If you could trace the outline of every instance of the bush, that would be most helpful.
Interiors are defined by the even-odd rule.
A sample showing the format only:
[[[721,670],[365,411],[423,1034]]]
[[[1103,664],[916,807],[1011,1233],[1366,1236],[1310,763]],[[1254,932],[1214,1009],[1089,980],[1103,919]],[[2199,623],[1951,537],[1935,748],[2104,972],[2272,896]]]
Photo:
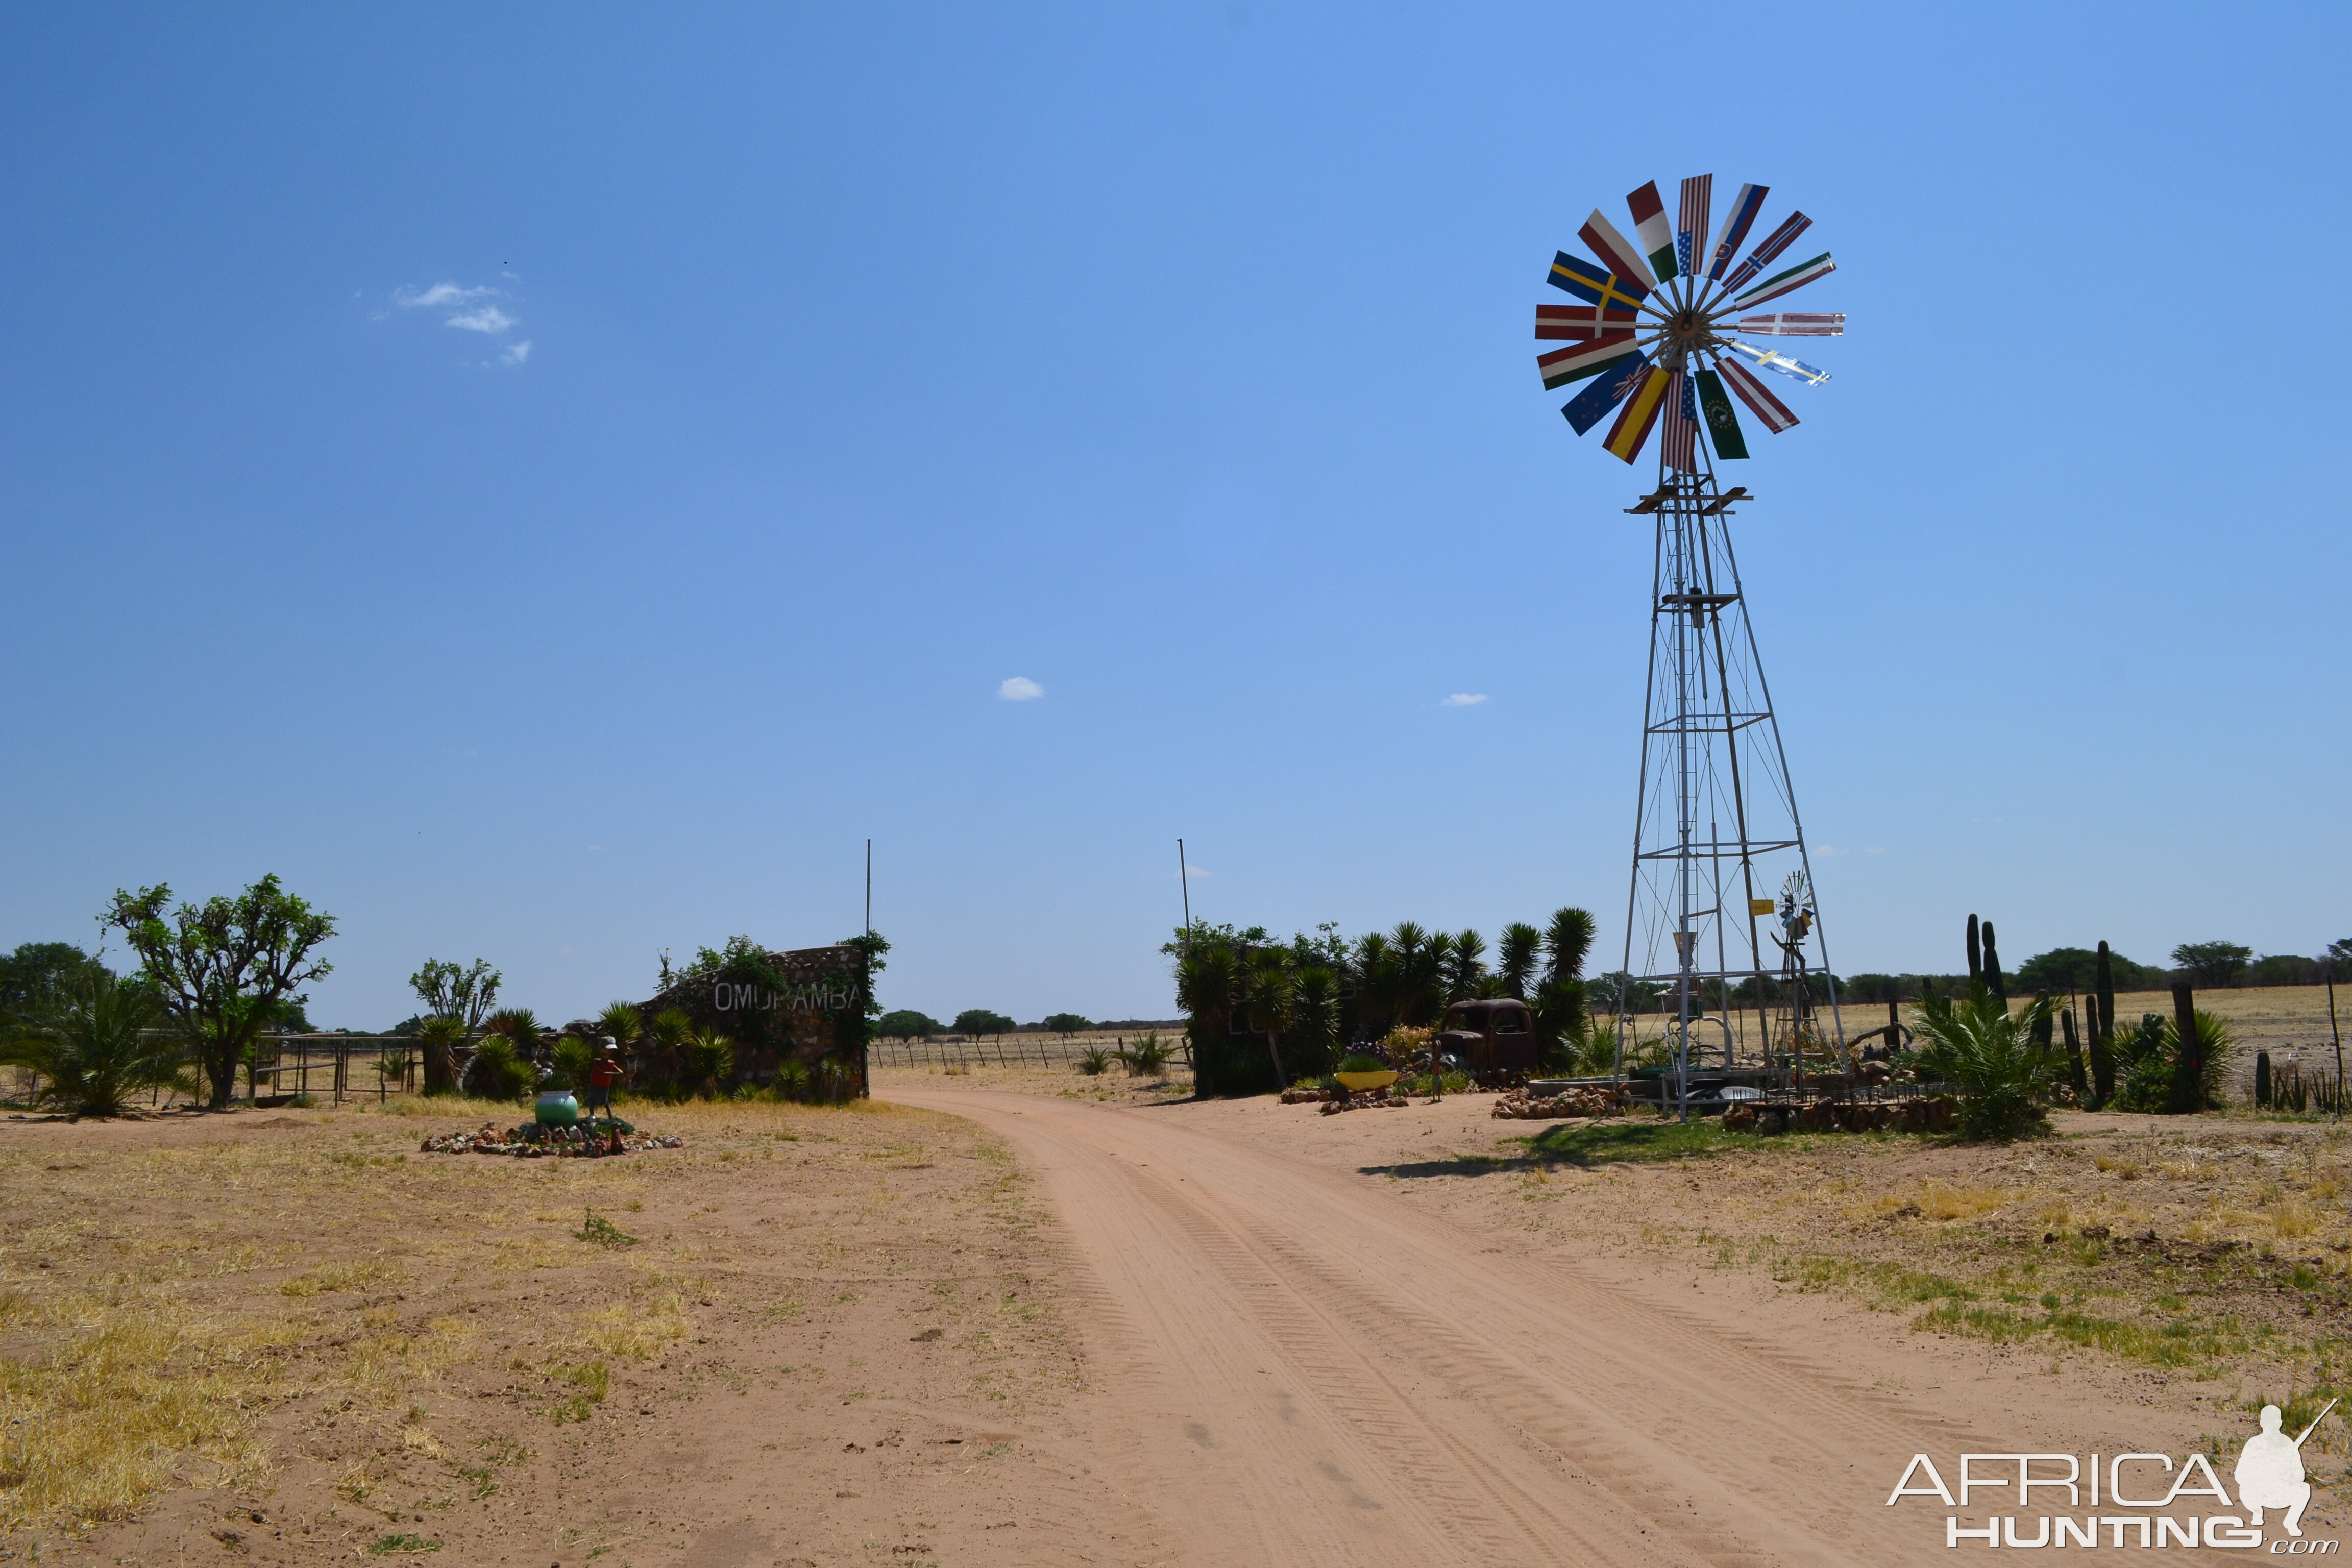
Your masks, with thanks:
[[[1337,1066],[1335,1071],[1354,1074],[1388,1070],[1389,1064],[1381,1058],[1368,1053],[1358,1052],[1345,1056]]]
[[[1914,1017],[1920,1042],[1915,1053],[1921,1076],[1950,1082],[1959,1094],[1958,1122],[1965,1137],[2007,1141],[2046,1125],[2045,1098],[2055,1069],[2055,1052],[2034,1038],[2034,1026],[2047,1016],[2048,1003],[2041,1000],[2016,1016],[1979,984],[1969,997],[1956,1003],[1937,998],[1921,1002]]]
[[[1079,1071],[1086,1076],[1099,1076],[1106,1072],[1112,1058],[1111,1053],[1106,1048],[1097,1046],[1088,1047],[1079,1058],[1076,1064]]]
[[[925,1037],[945,1032],[938,1021],[919,1011],[908,1009],[899,1009],[884,1014],[873,1026],[876,1037],[908,1039]]]
[[[2133,1055],[2113,1101],[2112,1109],[2151,1113],[2169,1111],[2179,1056],[2177,1021],[2153,1014],[2146,1015],[2132,1042]],[[2224,1085],[2237,1045],[2226,1024],[2215,1015],[2200,1011],[2195,1014],[2202,1081],[2200,1109],[2216,1109],[2225,1103]]]
[[[544,1086],[549,1089],[585,1089],[589,1082],[589,1073],[596,1054],[586,1042],[569,1035],[560,1037],[553,1048],[553,1070]]]
[[[1148,1033],[1118,1054],[1126,1065],[1129,1076],[1149,1077],[1160,1075],[1173,1053],[1172,1044],[1161,1039],[1155,1030]]]
[[[686,1040],[683,1047],[685,1080],[704,1099],[715,1098],[721,1083],[732,1075],[734,1067],[734,1047],[731,1038],[704,1028]]]
[[[42,995],[5,1041],[0,1058],[38,1075],[38,1099],[81,1116],[118,1115],[129,1092],[173,1083],[186,1054],[177,1033],[160,1029],[161,1005],[152,991],[94,964],[62,977]]]
[[[474,1098],[510,1102],[521,1099],[534,1088],[536,1075],[532,1067],[520,1057],[511,1037],[502,1034],[486,1036],[478,1047],[466,1076],[466,1091]]]

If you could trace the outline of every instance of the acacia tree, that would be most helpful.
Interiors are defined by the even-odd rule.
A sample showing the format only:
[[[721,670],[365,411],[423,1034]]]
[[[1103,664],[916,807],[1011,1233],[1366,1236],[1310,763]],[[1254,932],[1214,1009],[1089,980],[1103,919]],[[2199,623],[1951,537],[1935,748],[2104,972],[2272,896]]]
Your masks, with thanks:
[[[194,1037],[201,1064],[211,1086],[210,1108],[224,1108],[233,1096],[237,1065],[283,1002],[303,1003],[298,988],[331,972],[331,964],[313,956],[316,948],[336,931],[334,918],[284,891],[276,875],[268,875],[233,898],[216,896],[199,906],[184,902],[172,910],[172,890],[163,883],[131,893],[119,889],[100,923],[121,931],[167,1013]]]

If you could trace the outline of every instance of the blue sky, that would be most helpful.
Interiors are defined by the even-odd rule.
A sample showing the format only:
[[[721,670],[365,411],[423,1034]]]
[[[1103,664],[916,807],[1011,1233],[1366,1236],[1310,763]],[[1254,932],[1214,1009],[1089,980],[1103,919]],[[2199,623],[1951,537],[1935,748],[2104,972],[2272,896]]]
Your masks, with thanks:
[[[0,941],[90,940],[112,889],[158,881],[203,896],[275,872],[341,921],[313,1017],[367,1028],[411,1011],[404,979],[425,956],[490,958],[543,1018],[646,994],[657,957],[744,931],[791,947],[854,932],[869,835],[891,1005],[1164,1016],[1179,834],[1190,842],[1195,913],[1240,924],[1481,927],[1585,903],[1620,942],[1640,715],[1649,536],[1622,512],[1644,479],[1569,431],[1530,363],[1529,308],[1588,209],[1695,172],[1773,186],[1765,224],[1800,205],[1841,270],[1780,308],[1848,310],[1827,387],[1784,389],[1805,423],[1759,443],[1738,541],[1839,970],[1958,968],[1964,915],[1994,916],[2006,958],[2105,938],[2143,961],[2211,936],[2304,953],[2347,933],[2341,363],[2287,330],[2329,321],[2347,237],[2340,8],[1839,7],[1323,6],[1222,3],[1087,7],[14,7],[0,16],[0,525],[6,538]]]

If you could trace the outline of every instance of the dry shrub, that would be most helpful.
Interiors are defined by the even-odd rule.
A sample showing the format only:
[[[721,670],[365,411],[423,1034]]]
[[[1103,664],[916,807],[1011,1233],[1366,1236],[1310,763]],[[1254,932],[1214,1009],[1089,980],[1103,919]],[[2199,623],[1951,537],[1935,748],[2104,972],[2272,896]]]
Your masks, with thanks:
[[[1927,1217],[1943,1222],[1969,1219],[1997,1210],[2010,1201],[2011,1194],[2003,1189],[1990,1187],[1954,1186],[1929,1178],[1916,1201]]]

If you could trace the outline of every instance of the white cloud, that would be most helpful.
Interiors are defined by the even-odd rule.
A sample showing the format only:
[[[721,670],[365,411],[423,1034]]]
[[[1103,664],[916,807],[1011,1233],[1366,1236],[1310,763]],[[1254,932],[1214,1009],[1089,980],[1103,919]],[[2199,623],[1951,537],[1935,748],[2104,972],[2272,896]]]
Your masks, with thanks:
[[[1044,694],[1042,687],[1027,678],[1017,676],[1006,679],[1001,683],[997,694],[1000,700],[1010,701],[1024,701],[1041,699]]]
[[[1213,876],[1213,872],[1204,868],[1186,862],[1183,869],[1192,877],[1202,878],[1206,878]]]
[[[394,303],[404,308],[422,308],[434,309],[460,305],[478,298],[496,294],[498,290],[488,286],[469,289],[445,280],[423,290],[395,289],[393,297]]]
[[[512,365],[520,365],[527,361],[532,346],[531,341],[527,340],[509,345],[500,355],[501,363]]]
[[[485,305],[476,310],[447,318],[446,326],[493,335],[504,333],[515,324],[515,319],[493,305]]]
[[[1465,708],[1485,703],[1489,700],[1488,695],[1481,693],[1454,693],[1443,700],[1439,706],[1449,708]]]

